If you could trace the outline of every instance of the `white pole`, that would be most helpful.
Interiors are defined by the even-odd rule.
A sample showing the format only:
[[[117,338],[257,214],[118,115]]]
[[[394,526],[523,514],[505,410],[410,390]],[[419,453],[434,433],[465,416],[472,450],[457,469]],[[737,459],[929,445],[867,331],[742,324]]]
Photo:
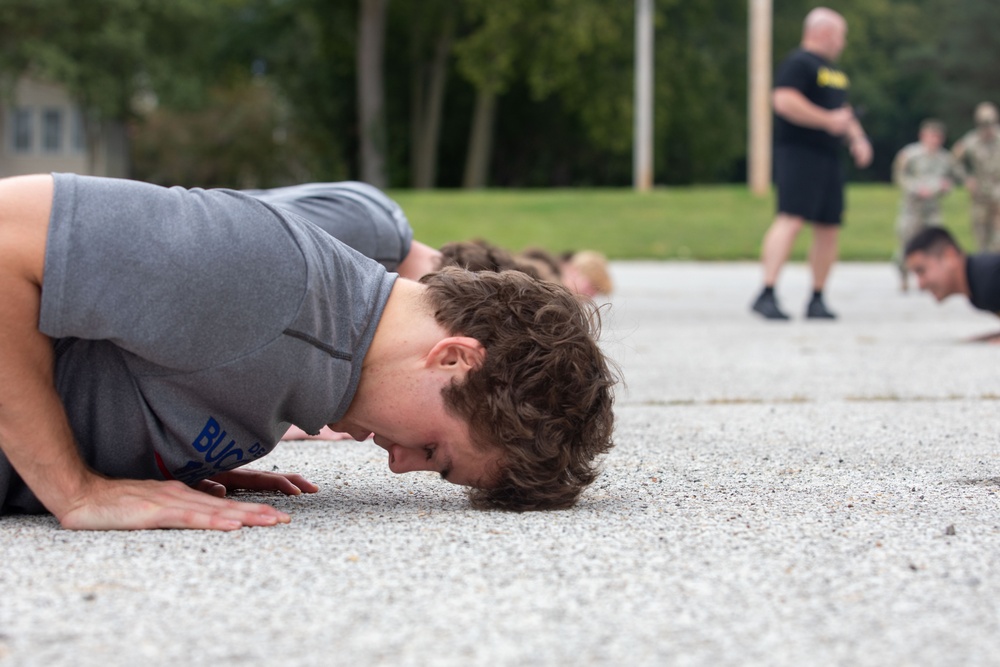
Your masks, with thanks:
[[[634,159],[633,176],[635,190],[642,192],[650,190],[653,183],[653,0],[636,0],[635,57]]]
[[[772,0],[749,0],[749,52],[748,65],[749,73],[748,126],[749,130],[748,153],[748,184],[753,194],[760,196],[766,195],[770,191],[772,163],[772,120],[770,99],[772,80]]]

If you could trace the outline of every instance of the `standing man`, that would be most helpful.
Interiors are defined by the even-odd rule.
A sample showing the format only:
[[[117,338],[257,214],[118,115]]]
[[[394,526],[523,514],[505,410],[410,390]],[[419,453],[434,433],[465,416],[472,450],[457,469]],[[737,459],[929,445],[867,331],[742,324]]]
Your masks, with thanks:
[[[872,147],[851,107],[847,103],[848,77],[833,65],[845,46],[847,27],[845,19],[835,11],[821,7],[812,10],[805,19],[801,45],[782,62],[777,71],[772,99],[775,113],[775,177],[778,193],[778,213],[763,240],[762,253],[764,287],[751,309],[768,319],[787,320],[788,316],[780,309],[774,290],[781,268],[787,260],[795,240],[806,222],[813,225],[813,241],[809,256],[813,277],[814,292],[806,311],[806,318],[835,319],[823,302],[822,292],[838,251],[838,231],[842,220],[844,177],[839,157],[840,145],[846,141],[856,164],[863,168],[872,162]]]
[[[942,225],[940,199],[951,189],[952,162],[950,154],[943,148],[945,129],[940,121],[927,119],[920,125],[919,140],[906,146],[898,152],[893,164],[893,181],[902,191],[901,204],[896,226],[899,244],[894,260],[900,270],[901,288],[904,292],[908,290],[908,272],[904,263],[906,245],[916,234],[929,227]]]
[[[963,180],[970,194],[972,230],[980,252],[1000,252],[1000,127],[998,123],[998,112],[996,106],[989,102],[982,102],[976,108],[974,116],[976,127],[956,142],[952,150],[957,173]]]

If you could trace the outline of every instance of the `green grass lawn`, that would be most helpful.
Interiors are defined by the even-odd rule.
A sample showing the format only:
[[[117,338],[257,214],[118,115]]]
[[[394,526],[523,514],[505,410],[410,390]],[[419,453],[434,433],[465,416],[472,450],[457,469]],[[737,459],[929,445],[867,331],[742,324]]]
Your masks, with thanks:
[[[389,194],[400,203],[413,225],[417,239],[436,247],[450,241],[480,237],[515,250],[534,244],[555,252],[581,248],[599,249],[614,259],[679,259],[722,260],[757,259],[762,236],[773,217],[774,196],[756,198],[742,185],[660,188],[644,195],[625,189],[495,190],[473,191],[394,191]],[[849,186],[846,224],[841,237],[841,258],[847,260],[888,261],[896,244],[894,228],[899,196],[898,190],[887,184],[866,184]],[[966,191],[958,191],[945,199],[945,222],[967,249],[973,249],[968,219],[968,201]],[[803,259],[808,245],[809,233],[802,234],[792,258]]]

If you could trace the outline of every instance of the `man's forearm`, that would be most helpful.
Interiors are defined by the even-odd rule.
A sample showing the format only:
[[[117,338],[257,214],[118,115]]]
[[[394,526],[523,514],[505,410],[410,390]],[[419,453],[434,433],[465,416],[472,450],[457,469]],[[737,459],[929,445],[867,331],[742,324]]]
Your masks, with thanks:
[[[971,175],[971,174],[965,163],[966,144],[964,138],[956,142],[952,148],[951,155],[952,160],[951,165],[951,177],[957,183],[964,183]]]
[[[846,136],[849,142],[863,140],[867,141],[868,138],[860,122],[854,116],[848,125]]]
[[[811,102],[798,90],[790,88],[776,88],[773,94],[773,104],[775,113],[793,124],[813,129],[827,130],[828,111],[827,110]]]
[[[95,476],[86,466],[80,456],[62,405],[51,381],[51,371],[38,363],[37,355],[33,355],[32,363],[14,365],[7,363],[0,365],[0,441],[0,447],[16,471],[44,506],[59,519],[74,507],[75,499],[82,497],[88,484]],[[51,343],[46,340],[45,344],[51,349]],[[26,351],[22,345],[19,352]]]

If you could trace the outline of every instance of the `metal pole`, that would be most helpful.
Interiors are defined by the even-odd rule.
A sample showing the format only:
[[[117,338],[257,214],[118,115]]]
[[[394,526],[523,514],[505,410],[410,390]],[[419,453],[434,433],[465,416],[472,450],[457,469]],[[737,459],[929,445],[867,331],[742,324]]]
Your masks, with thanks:
[[[770,99],[772,80],[772,0],[749,0],[749,54],[748,65],[749,73],[748,125],[749,131],[748,154],[748,184],[753,194],[760,196],[768,194],[771,182],[772,158],[772,120]]]
[[[633,176],[635,190],[642,192],[650,190],[653,183],[653,0],[636,0],[635,47],[635,66],[634,153]]]

